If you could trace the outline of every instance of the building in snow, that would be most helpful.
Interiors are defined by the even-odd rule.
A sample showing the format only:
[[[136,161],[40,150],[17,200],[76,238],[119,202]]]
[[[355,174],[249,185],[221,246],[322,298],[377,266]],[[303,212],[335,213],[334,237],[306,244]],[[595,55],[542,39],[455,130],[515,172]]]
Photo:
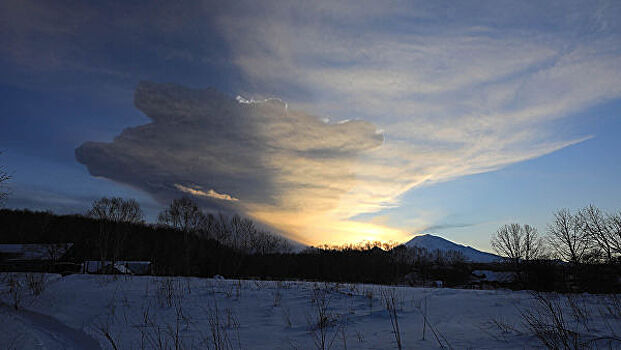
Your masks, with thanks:
[[[117,261],[113,263],[112,261],[91,260],[83,262],[82,273],[114,274],[148,275],[152,274],[152,263],[149,261]]]

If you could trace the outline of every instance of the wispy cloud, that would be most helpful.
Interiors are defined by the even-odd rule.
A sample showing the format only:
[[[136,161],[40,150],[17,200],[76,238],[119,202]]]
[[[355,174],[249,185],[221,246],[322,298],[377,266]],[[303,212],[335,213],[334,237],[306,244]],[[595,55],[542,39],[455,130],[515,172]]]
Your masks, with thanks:
[[[442,230],[444,230],[456,228],[462,228],[469,227],[477,225],[476,223],[439,223],[441,224],[437,224],[430,226],[426,227],[420,230],[420,233],[442,233]]]
[[[239,199],[231,196],[227,194],[219,193],[212,189],[210,189],[206,192],[199,188],[195,188],[184,186],[179,184],[175,184],[174,187],[178,189],[179,191],[183,192],[188,193],[195,196],[206,197],[222,200],[229,201],[238,201]]]
[[[425,1],[401,3],[370,2],[363,4],[316,1],[302,5],[270,1],[216,5],[205,1],[203,14],[211,20],[207,30],[218,29],[243,79],[237,100],[210,90],[193,90],[171,85],[141,84],[136,92],[136,106],[154,121],[150,124],[125,130],[112,144],[88,143],[77,149],[78,159],[89,166],[90,171],[145,190],[164,200],[183,192],[197,196],[215,210],[239,210],[307,242],[338,241],[375,238],[399,240],[408,237],[402,228],[351,219],[397,206],[405,192],[421,186],[493,170],[547,154],[592,137],[583,132],[559,133],[558,125],[591,106],[621,96],[621,24],[616,19],[621,12],[618,2],[565,2],[561,5],[512,2],[438,4]],[[174,32],[175,19],[165,16],[167,33]],[[182,55],[198,62],[201,52],[190,50]],[[417,222],[417,227],[439,227],[435,222]]]
[[[346,15],[336,9],[330,16],[323,15],[332,6],[326,3],[302,8],[276,5],[256,16],[253,9],[221,15],[218,24],[231,45],[237,64],[256,88],[257,95],[269,93],[286,97],[290,105],[319,113],[366,119],[385,131],[386,141],[383,147],[364,152],[355,169],[357,187],[341,196],[340,217],[381,210],[398,204],[402,194],[419,186],[498,169],[507,165],[541,156],[588,139],[591,135],[559,134],[555,124],[593,105],[621,95],[621,48],[618,44],[621,32],[611,16],[620,7],[609,2],[599,4],[569,3],[564,6],[531,6],[517,3],[510,4],[512,15],[502,12],[505,4],[428,6],[421,4],[388,6],[376,14],[373,6]]]

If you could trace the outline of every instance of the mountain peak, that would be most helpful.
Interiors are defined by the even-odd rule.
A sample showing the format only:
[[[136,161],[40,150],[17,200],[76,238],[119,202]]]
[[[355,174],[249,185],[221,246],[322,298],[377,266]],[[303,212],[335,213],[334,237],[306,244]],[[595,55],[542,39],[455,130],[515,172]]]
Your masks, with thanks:
[[[481,262],[485,263],[498,261],[500,257],[491,253],[483,252],[471,247],[452,242],[442,237],[430,234],[422,234],[414,237],[409,241],[404,244],[405,246],[423,248],[431,252],[437,250],[445,252],[448,251],[456,251],[464,255],[466,259],[472,262]]]

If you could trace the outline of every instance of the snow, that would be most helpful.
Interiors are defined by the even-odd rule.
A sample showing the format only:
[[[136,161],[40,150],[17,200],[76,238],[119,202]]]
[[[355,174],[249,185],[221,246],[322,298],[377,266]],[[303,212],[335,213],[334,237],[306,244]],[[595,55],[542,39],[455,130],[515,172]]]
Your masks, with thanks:
[[[4,305],[5,310],[0,317],[5,325],[10,324],[14,328],[4,328],[4,332],[0,334],[1,339],[0,344],[4,348],[24,348],[34,348],[39,349],[43,347],[46,349],[91,349],[96,350],[101,348],[98,342],[92,337],[78,329],[70,328],[51,316],[28,310],[14,310]]]
[[[436,251],[438,250],[443,252],[452,251],[456,251],[462,253],[466,259],[472,262],[487,263],[500,261],[498,260],[502,259],[498,256],[490,253],[480,251],[469,246],[466,246],[452,242],[441,237],[429,234],[423,234],[425,235],[420,235],[413,238],[404,244],[408,247],[413,247],[424,248],[430,252]]]
[[[539,342],[524,326],[519,312],[533,306],[534,298],[530,292],[513,292],[505,290],[463,290],[443,288],[390,287],[373,285],[322,283],[287,281],[268,281],[139,276],[72,275],[51,280],[40,296],[26,296],[22,304],[27,311],[15,311],[5,305],[0,312],[0,320],[10,327],[0,330],[0,347],[12,341],[18,349],[95,348],[88,343],[95,339],[102,349],[112,349],[111,344],[105,334],[121,349],[156,348],[154,342],[173,344],[176,339],[183,344],[182,348],[215,348],[212,341],[219,339],[228,344],[224,349],[314,349],[318,329],[311,327],[317,318],[319,306],[326,305],[326,339],[333,342],[331,349],[388,349],[396,347],[389,316],[382,295],[394,295],[404,349],[442,349],[433,332],[437,332],[443,345],[455,349],[519,349],[540,347]],[[602,335],[609,329],[621,329],[621,319],[606,318],[602,305],[609,305],[599,296],[585,294],[574,296],[588,309],[593,320],[588,335]],[[428,322],[423,340],[423,320],[425,315]],[[8,304],[10,299],[6,293],[2,299]]]

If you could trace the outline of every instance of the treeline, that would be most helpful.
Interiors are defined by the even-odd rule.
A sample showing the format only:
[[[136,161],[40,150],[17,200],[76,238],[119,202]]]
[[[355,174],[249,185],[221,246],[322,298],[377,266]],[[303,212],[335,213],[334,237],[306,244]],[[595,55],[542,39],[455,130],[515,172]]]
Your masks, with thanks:
[[[182,246],[177,259],[173,264],[183,266],[182,273],[188,275],[203,273],[204,268],[197,267],[197,261],[204,259],[196,254],[206,254],[207,250],[197,251],[197,245],[206,244],[213,246],[223,246],[235,252],[237,258],[230,261],[230,265],[235,266],[239,264],[238,257],[247,255],[256,254],[260,255],[291,252],[292,248],[290,243],[281,237],[257,228],[252,220],[243,218],[236,214],[232,216],[205,214],[191,198],[185,197],[173,200],[168,207],[158,215],[158,223],[154,225],[146,225],[143,220],[144,216],[138,203],[132,199],[127,200],[118,197],[110,198],[104,197],[92,203],[91,207],[85,216],[97,220],[96,236],[99,260],[115,262],[127,256],[127,246],[126,241],[137,225],[157,230],[169,230],[174,232],[172,239]]]
[[[68,256],[64,257],[63,262],[81,263],[85,260],[133,260],[152,261],[153,273],[159,275],[189,275],[207,277],[219,275],[229,278],[298,279],[349,282],[384,283],[394,283],[410,270],[408,265],[394,260],[394,254],[375,247],[369,249],[333,250],[310,248],[298,253],[272,250],[282,245],[262,242],[258,246],[251,243],[257,239],[252,232],[246,244],[243,235],[247,234],[251,226],[248,220],[234,216],[227,219],[222,216],[216,216],[210,225],[221,227],[212,231],[192,231],[188,234],[178,228],[159,224],[151,225],[140,222],[117,222],[81,215],[58,215],[48,212],[35,212],[27,210],[0,210],[0,243],[37,243],[51,245],[69,242],[74,244]],[[232,236],[222,240],[238,244],[238,248],[227,245],[215,238],[214,232],[222,234],[223,226],[238,230],[239,237]],[[208,224],[210,219],[206,216]]]
[[[50,261],[56,263],[57,246],[69,242],[74,244],[64,261],[78,264],[86,260],[140,260],[153,262],[153,273],[160,275],[188,275],[210,277],[218,274],[228,278],[297,279],[329,281],[424,285],[440,280],[444,286],[474,286],[472,270],[488,270],[515,273],[515,281],[495,285],[517,289],[568,291],[619,292],[621,276],[619,214],[608,214],[591,205],[574,213],[559,209],[543,235],[532,226],[516,224],[503,225],[492,237],[492,246],[504,259],[504,263],[490,264],[469,263],[459,252],[429,251],[419,248],[381,242],[364,242],[339,246],[322,245],[295,252],[288,241],[256,226],[252,220],[236,215],[210,215],[203,212],[190,198],[184,197],[173,201],[159,216],[156,224],[145,224],[138,202],[118,198],[103,198],[93,203],[89,211],[83,215],[58,215],[48,212],[34,212],[26,210],[0,210],[0,243],[42,243],[49,247]]]
[[[74,243],[71,253],[72,261],[94,260],[115,262],[121,260],[152,260],[159,274],[182,274],[186,275],[237,274],[242,267],[243,257],[249,255],[262,255],[292,252],[292,245],[286,239],[256,227],[252,220],[235,215],[228,216],[206,214],[188,197],[173,200],[169,206],[158,215],[158,224],[146,224],[139,204],[134,199],[110,198],[105,197],[93,202],[89,210],[83,215],[69,215],[59,216],[49,212],[34,212],[26,210],[0,210],[0,243],[45,243],[52,255],[53,248],[66,243]],[[49,260],[54,261],[56,257],[50,255]]]
[[[68,255],[63,258],[64,262],[80,263],[86,260],[101,260],[110,261],[133,260],[152,261],[154,273],[160,275],[189,275],[210,277],[218,274],[229,278],[296,279],[327,281],[377,283],[390,284],[404,282],[404,276],[411,272],[414,266],[428,272],[421,276],[427,279],[441,279],[451,274],[434,269],[426,269],[425,266],[447,265],[448,261],[463,262],[463,258],[456,255],[449,259],[445,255],[397,246],[393,243],[369,242],[339,246],[310,247],[296,253],[292,252],[292,247],[286,240],[256,227],[252,220],[238,216],[212,215],[204,214],[189,198],[182,198],[174,201],[159,215],[158,224],[146,224],[139,206],[135,201],[116,198],[103,198],[94,202],[88,212],[83,215],[56,215],[50,212],[36,212],[25,210],[0,210],[0,243],[41,243],[51,248],[70,242],[74,244]],[[50,261],[58,260],[50,255]]]
[[[547,225],[545,232],[541,234],[533,226],[514,223],[503,225],[492,236],[491,245],[497,253],[504,258],[508,269],[516,273],[515,287],[542,290],[619,292],[621,285],[621,212],[607,213],[593,205],[589,205],[584,208],[573,212],[567,209],[562,209],[555,212],[553,221]]]
[[[281,237],[257,228],[252,220],[243,218],[236,214],[232,216],[205,214],[191,198],[183,197],[172,201],[168,207],[159,213],[157,227],[167,227],[182,233],[185,245],[192,236],[216,240],[222,244],[247,254],[266,254],[291,251],[291,244]],[[104,244],[101,254],[102,259],[116,260],[116,252],[122,244],[129,231],[123,227],[127,224],[144,224],[144,215],[138,203],[132,199],[126,200],[120,197],[108,198],[104,197],[93,202],[85,216],[99,220],[99,236]],[[105,244],[112,244],[110,248]]]
[[[134,223],[120,222],[113,224],[106,220],[92,218],[82,215],[57,215],[47,212],[34,212],[26,210],[0,210],[0,243],[35,243],[52,246],[56,244],[73,243],[69,253],[63,257],[63,262],[80,263],[86,260],[126,260],[149,261],[153,262],[153,272],[160,275],[188,275],[211,276],[215,274],[230,275],[235,273],[235,261],[240,261],[243,254],[214,240],[191,235],[185,243],[178,230],[160,225],[147,225],[143,223]],[[192,266],[186,266],[184,256],[187,252]],[[114,231],[107,230],[112,227]]]

